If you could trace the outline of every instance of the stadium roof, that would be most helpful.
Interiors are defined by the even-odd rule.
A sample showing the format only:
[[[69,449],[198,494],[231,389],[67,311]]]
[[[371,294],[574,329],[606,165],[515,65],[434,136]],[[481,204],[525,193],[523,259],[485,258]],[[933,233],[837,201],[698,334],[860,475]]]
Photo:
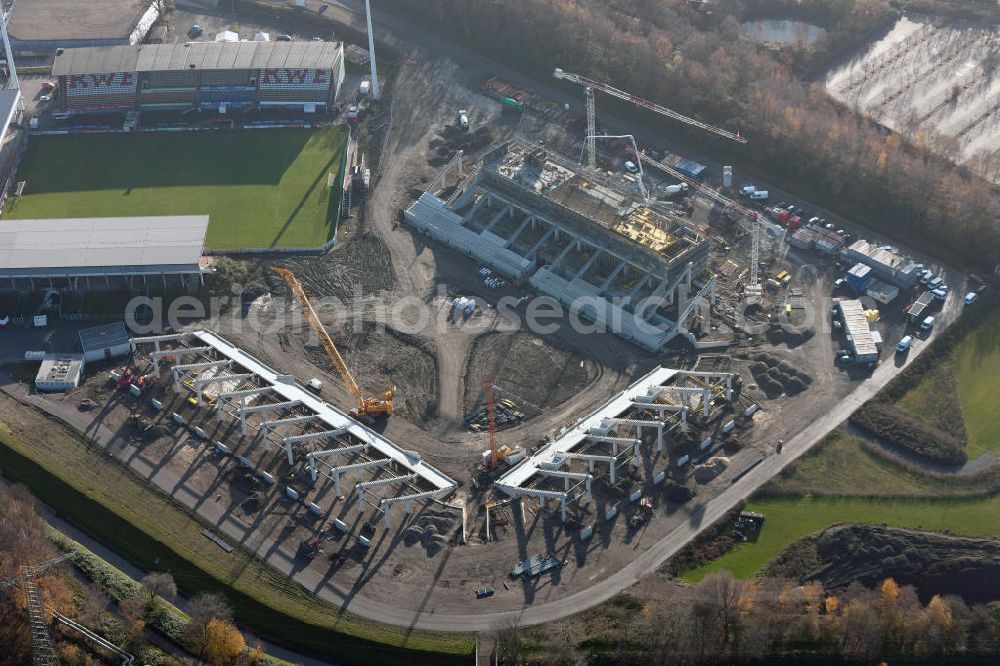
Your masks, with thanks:
[[[8,25],[9,36],[21,41],[36,40],[65,40],[127,38],[134,29],[143,15],[152,4],[152,0],[102,0],[98,2],[91,0],[20,0],[13,5]]]
[[[175,216],[20,220],[0,221],[0,277],[36,277],[155,273],[185,273],[198,272],[209,219],[207,215]]]
[[[55,57],[52,75],[64,75],[136,71],[140,72],[196,69],[213,70],[294,68],[305,69],[332,69],[337,65],[342,52],[340,42],[266,42],[247,41],[243,42],[194,42],[171,44],[151,44],[95,47],[67,48]]]

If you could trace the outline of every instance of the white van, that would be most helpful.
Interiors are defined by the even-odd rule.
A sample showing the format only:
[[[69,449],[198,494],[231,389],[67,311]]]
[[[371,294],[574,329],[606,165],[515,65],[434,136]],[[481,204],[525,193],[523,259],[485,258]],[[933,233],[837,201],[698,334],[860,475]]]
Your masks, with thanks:
[[[630,173],[635,174],[639,173],[639,169],[637,165],[631,161],[626,161],[624,164],[626,170]]]
[[[764,190],[757,190],[750,194],[749,197],[751,200],[762,201],[766,201],[769,197],[768,191]]]

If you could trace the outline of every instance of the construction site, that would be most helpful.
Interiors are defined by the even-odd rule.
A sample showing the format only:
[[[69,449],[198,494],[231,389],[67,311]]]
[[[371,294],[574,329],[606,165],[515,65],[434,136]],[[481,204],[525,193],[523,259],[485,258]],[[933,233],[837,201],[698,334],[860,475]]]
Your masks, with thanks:
[[[327,255],[284,257],[253,262],[239,308],[162,331],[130,337],[131,358],[88,364],[79,381],[45,398],[54,409],[80,412],[109,432],[108,451],[212,523],[205,535],[224,549],[240,543],[323,598],[360,613],[366,600],[421,611],[458,614],[515,610],[585,592],[682,527],[702,525],[702,507],[781,450],[781,443],[830,412],[871,373],[835,363],[843,338],[837,317],[861,322],[853,305],[830,311],[845,240],[818,219],[795,227],[780,219],[765,197],[750,198],[729,167],[714,170],[628,134],[603,130],[596,111],[605,95],[741,145],[746,139],[559,68],[554,78],[579,93],[578,108],[439,57],[414,60],[394,85],[413,116],[396,120],[366,197],[341,228],[343,242]],[[536,331],[527,321],[542,298],[561,307],[552,330]],[[882,313],[883,338],[902,332],[907,318],[891,309]],[[354,327],[328,304],[345,299]]]

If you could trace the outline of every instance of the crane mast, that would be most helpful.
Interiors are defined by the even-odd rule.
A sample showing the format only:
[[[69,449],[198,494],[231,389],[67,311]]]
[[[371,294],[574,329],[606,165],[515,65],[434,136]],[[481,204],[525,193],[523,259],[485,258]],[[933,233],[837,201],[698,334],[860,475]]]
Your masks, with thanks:
[[[609,95],[675,120],[741,143],[746,144],[747,140],[738,133],[734,133],[719,127],[686,116],[661,105],[581,75],[574,73],[566,72],[560,68],[555,68],[553,74],[554,78],[567,81],[585,86],[587,98],[587,132],[588,138],[596,133],[596,120],[594,99],[594,91],[599,90]],[[588,165],[592,168],[596,167],[595,145],[588,139],[587,147],[588,153]]]
[[[278,267],[271,268],[283,277],[302,308],[311,327],[317,335],[326,354],[344,381],[349,391],[358,401],[358,415],[392,415],[394,388],[389,388],[379,396],[366,396],[354,378],[342,356],[316,314],[300,282],[291,270]]]

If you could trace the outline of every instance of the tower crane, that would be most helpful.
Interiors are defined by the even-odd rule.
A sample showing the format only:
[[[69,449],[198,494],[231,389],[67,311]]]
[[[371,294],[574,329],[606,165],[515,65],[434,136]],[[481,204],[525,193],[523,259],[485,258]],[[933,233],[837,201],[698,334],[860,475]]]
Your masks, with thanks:
[[[59,661],[49,632],[45,612],[45,607],[42,602],[40,592],[35,581],[39,577],[63,562],[76,556],[77,552],[70,552],[37,565],[25,567],[20,574],[14,577],[0,582],[0,592],[21,584],[26,598],[32,642],[33,666],[47,666],[58,665]]]
[[[509,450],[501,455],[497,448],[496,441],[495,398],[496,393],[504,395],[541,413],[544,409],[499,386],[493,380],[488,380],[483,384],[486,391],[488,423],[488,436],[490,447],[490,469],[494,471],[500,459],[505,459]]]
[[[553,74],[554,78],[571,82],[585,87],[587,120],[587,136],[585,140],[585,147],[589,167],[596,168],[596,113],[594,97],[594,91],[599,90],[609,95],[670,118],[743,144],[748,143],[747,139],[736,133],[691,118],[658,104],[579,74],[567,72],[559,68],[555,68]],[[718,203],[736,210],[747,217],[751,222],[753,243],[752,248],[751,285],[756,285],[759,281],[758,269],[761,226],[758,213],[736,203],[712,189],[694,180],[687,177],[671,167],[640,152],[636,147],[635,152],[639,166],[644,162],[661,170],[681,181]]]
[[[607,94],[635,105],[684,123],[744,144],[748,141],[737,133],[733,133],[722,128],[705,123],[684,115],[663,106],[600,82],[574,73],[566,72],[560,68],[555,68],[553,75],[556,79],[564,80],[584,86],[586,91],[587,123],[587,137],[588,166],[596,169],[596,145],[592,138],[596,133],[596,118],[594,98],[594,91],[599,90]]]
[[[319,338],[322,347],[344,381],[349,391],[359,403],[356,412],[357,417],[388,415],[392,414],[395,387],[390,387],[377,396],[366,395],[353,376],[336,346],[317,316],[300,282],[291,270],[278,267],[271,267],[283,277],[306,315],[310,325]],[[352,416],[356,415],[352,409]]]

